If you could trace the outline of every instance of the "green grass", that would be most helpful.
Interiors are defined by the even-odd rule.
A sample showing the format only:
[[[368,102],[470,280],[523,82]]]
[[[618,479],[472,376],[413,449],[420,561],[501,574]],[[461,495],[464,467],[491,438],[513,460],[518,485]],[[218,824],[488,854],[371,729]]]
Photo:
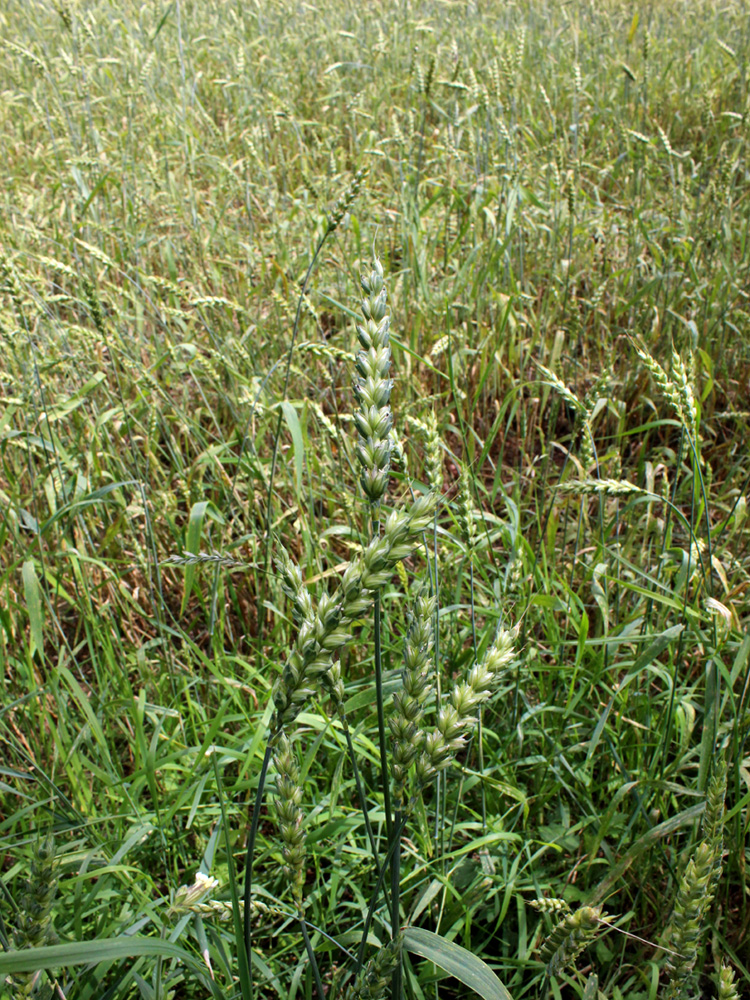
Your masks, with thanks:
[[[748,23],[745,3],[566,4],[437,2],[363,5],[207,0],[152,4],[7,0],[0,12],[0,403],[0,977],[14,971],[16,995],[45,995],[45,978],[71,999],[250,997],[241,912],[251,815],[273,723],[272,691],[299,636],[299,618],[276,560],[284,551],[300,569],[316,608],[386,519],[431,487],[442,495],[433,523],[380,589],[376,612],[361,615],[340,655],[347,725],[319,683],[288,731],[298,758],[304,833],[303,923],[282,856],[271,772],[253,850],[252,989],[256,997],[315,997],[315,966],[327,991],[390,940],[394,912],[407,929],[402,970],[382,979],[412,1000],[476,995],[447,972],[471,974],[460,944],[492,968],[512,996],[647,998],[670,995],[670,942],[690,936],[672,913],[691,914],[690,859],[706,861],[701,812],[720,755],[728,763],[723,868],[712,905],[700,913],[695,984],[715,997],[723,959],[736,970],[739,994],[750,990],[746,850],[750,805],[748,583],[749,396]],[[465,749],[415,800],[401,841],[383,769],[411,611],[427,591],[438,597],[430,673],[441,700],[487,652],[498,627],[518,627],[513,664],[498,680]],[[353,387],[361,274],[376,253],[383,265],[391,316],[394,440],[390,491],[378,516],[361,495]],[[599,905],[616,931],[597,923],[582,955],[549,979],[540,958],[546,936],[574,951],[561,915],[532,907],[541,898],[564,898],[581,928]],[[200,869],[221,883],[206,898],[235,906],[184,912],[169,906]],[[54,834],[54,893],[38,850]],[[435,726],[435,700],[425,702],[425,729]],[[391,866],[376,894],[377,864]]]

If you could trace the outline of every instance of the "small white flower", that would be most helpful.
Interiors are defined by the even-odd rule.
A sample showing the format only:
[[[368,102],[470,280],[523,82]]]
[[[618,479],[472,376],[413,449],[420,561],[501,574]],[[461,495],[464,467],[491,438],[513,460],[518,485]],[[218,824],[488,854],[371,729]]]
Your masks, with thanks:
[[[201,886],[203,892],[208,892],[215,888],[219,885],[219,881],[213,877],[198,871],[195,877],[195,886]]]
[[[219,886],[218,880],[201,872],[197,872],[193,885],[186,885],[180,886],[175,895],[174,902],[170,908],[170,913],[185,912],[203,900],[206,895]]]

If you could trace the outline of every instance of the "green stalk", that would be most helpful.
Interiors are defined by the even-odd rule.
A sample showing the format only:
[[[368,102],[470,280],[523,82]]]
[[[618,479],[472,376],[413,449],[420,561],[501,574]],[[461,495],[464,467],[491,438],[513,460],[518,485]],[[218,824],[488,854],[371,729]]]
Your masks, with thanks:
[[[307,930],[306,922],[301,912],[299,918],[300,927],[313,974],[318,1000],[325,1000],[325,992],[316,958]]]
[[[223,786],[215,754],[212,754],[212,760],[222,818],[227,859],[229,884],[232,903],[232,912],[237,950],[238,969],[241,995],[244,1000],[252,1000],[252,966],[249,947],[246,949],[242,942],[242,920],[238,905],[239,897],[234,862],[229,835],[229,824],[227,819]],[[249,925],[249,911],[246,903],[245,914],[245,923]]]
[[[389,846],[388,851],[380,868],[378,878],[369,903],[359,947],[355,969],[355,974],[359,973],[364,963],[364,953],[374,913],[377,905],[377,901],[384,881],[386,871],[390,869],[396,844],[399,843],[409,814],[403,816],[398,827],[395,831],[395,837]]]
[[[439,631],[439,570],[437,556],[437,539],[438,517],[436,509],[433,524],[433,566],[435,606],[434,647],[436,687],[436,707],[439,712],[442,701],[440,666]],[[443,834],[447,796],[447,783],[442,772],[436,778],[436,800],[437,804],[434,837],[435,848],[441,858],[441,869],[444,874],[444,865],[442,861],[443,849]]]
[[[251,907],[252,897],[252,872],[255,847],[266,778],[273,750],[273,741],[269,740],[266,748],[259,778],[253,810],[250,833],[247,844],[244,889],[244,945],[248,968],[249,994],[247,1000],[253,999],[252,946]]]
[[[345,714],[341,708],[339,715],[347,743],[348,751],[351,762],[366,831],[376,869],[378,868],[377,859],[377,847],[372,826],[370,822],[365,793],[356,759],[351,733]]]
[[[382,620],[381,595],[379,589],[374,598],[374,649],[378,734],[381,768],[381,776],[383,792],[387,839],[390,848],[393,829],[392,824],[387,744],[384,714],[384,701],[382,675]],[[373,517],[372,526],[373,538],[380,534],[380,521]]]
[[[391,933],[392,939],[396,939],[400,931],[400,873],[401,851],[401,832],[403,827],[400,807],[397,807],[394,819],[394,845],[391,866]],[[402,962],[398,961],[393,973],[391,983],[391,992],[392,1000],[402,1000]]]

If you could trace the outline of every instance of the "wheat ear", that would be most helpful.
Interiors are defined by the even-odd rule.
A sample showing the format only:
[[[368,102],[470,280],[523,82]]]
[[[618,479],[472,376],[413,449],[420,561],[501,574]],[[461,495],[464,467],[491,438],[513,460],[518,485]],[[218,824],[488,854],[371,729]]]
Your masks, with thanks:
[[[572,964],[580,953],[595,937],[603,916],[602,907],[583,906],[570,913],[566,913],[543,944],[540,953],[541,960],[546,962],[546,973],[548,977],[556,975],[566,967]]]

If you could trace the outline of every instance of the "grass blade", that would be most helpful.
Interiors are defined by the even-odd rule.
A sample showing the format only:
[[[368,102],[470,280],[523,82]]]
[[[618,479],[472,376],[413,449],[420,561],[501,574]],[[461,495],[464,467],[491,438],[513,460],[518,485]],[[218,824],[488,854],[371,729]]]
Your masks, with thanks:
[[[487,964],[467,949],[426,929],[410,927],[404,931],[404,947],[410,952],[428,960],[450,974],[471,989],[485,1000],[512,1000],[511,995],[501,981]]]

